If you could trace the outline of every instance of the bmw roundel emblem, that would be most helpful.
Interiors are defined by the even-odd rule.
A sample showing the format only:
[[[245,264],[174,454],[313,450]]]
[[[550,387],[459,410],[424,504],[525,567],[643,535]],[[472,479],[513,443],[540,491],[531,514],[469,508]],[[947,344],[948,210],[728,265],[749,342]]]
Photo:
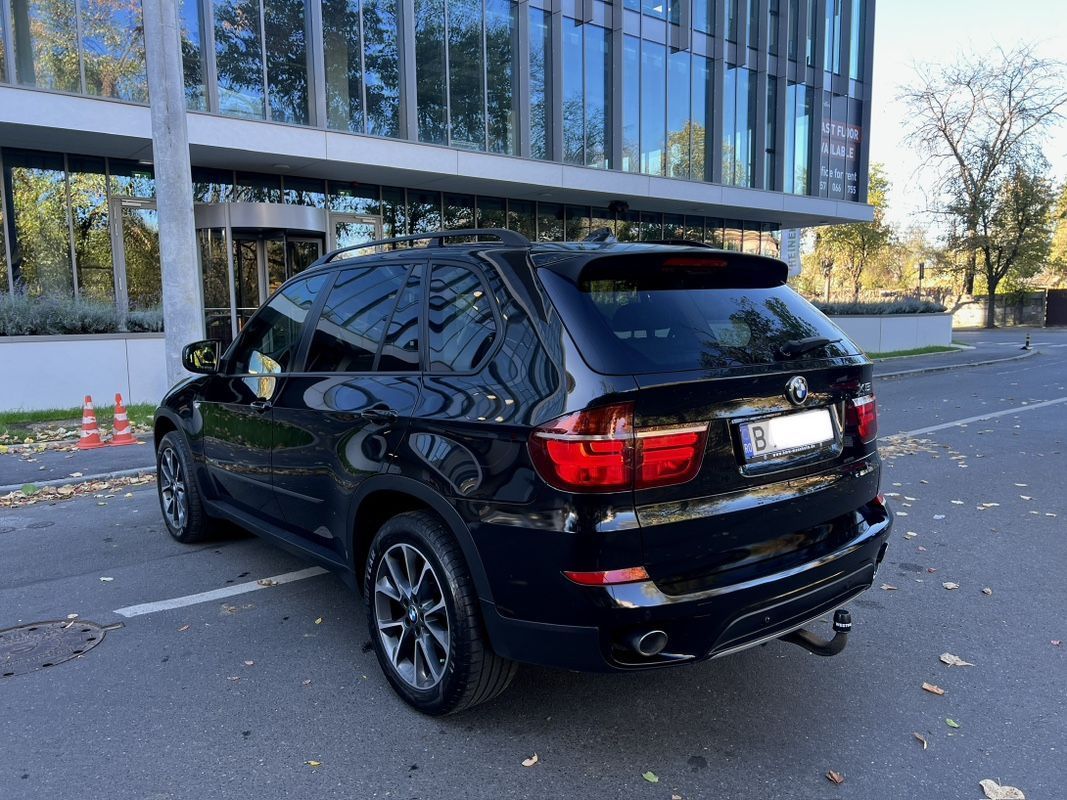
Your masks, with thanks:
[[[791,403],[798,406],[803,405],[808,397],[809,393],[808,385],[806,379],[802,376],[794,376],[787,382],[785,394]]]

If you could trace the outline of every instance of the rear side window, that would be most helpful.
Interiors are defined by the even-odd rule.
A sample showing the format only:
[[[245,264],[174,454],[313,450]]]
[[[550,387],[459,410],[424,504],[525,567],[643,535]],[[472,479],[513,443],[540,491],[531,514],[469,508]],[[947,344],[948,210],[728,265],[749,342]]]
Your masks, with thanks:
[[[417,300],[410,296],[418,291],[409,284],[410,265],[378,264],[345,269],[339,273],[322,310],[308,352],[306,372],[368,372],[374,370],[377,354],[390,329],[391,320],[399,301],[406,307],[417,306]],[[407,362],[409,369],[418,369],[418,339],[416,331],[411,340],[405,340],[403,346],[412,348],[405,353],[414,360]]]
[[[470,372],[478,367],[490,351],[497,335],[496,324],[487,291],[479,276],[470,269],[452,265],[434,265],[432,273],[429,302],[429,328],[430,370],[434,372]]]
[[[695,270],[662,270],[649,263],[643,274],[639,270],[619,269],[615,275],[600,268],[580,277],[577,283],[543,269],[538,272],[585,359],[595,370],[608,374],[629,374],[712,369],[780,362],[779,348],[788,341],[816,336],[840,341],[812,353],[809,357],[837,356],[855,352],[839,330],[816,309],[785,285],[735,288],[715,276]]]

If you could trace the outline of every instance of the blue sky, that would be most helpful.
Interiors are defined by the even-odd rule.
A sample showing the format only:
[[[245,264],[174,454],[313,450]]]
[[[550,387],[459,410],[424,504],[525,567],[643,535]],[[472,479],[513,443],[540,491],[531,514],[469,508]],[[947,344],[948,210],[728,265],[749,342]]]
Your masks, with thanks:
[[[999,44],[1007,50],[1019,42],[1035,42],[1043,56],[1067,60],[1067,2],[1060,0],[881,0],[877,4],[873,101],[870,141],[872,162],[885,163],[892,186],[890,215],[893,221],[902,224],[921,223],[925,201],[920,190],[929,182],[922,173],[921,162],[903,142],[908,111],[896,99],[902,85],[910,80],[914,62],[951,61],[959,51],[987,52]],[[1048,137],[1043,148],[1058,182],[1067,179],[1067,122],[1063,122]]]

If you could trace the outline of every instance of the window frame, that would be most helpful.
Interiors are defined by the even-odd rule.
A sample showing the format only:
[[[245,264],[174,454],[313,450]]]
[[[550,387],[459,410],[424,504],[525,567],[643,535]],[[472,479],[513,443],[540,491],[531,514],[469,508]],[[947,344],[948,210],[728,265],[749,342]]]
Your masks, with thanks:
[[[428,377],[450,376],[467,377],[478,375],[493,361],[502,345],[505,331],[502,316],[496,296],[492,291],[484,271],[480,265],[458,258],[433,256],[428,259],[428,267],[423,274],[424,290],[422,316],[423,329],[426,337],[422,374]],[[477,278],[486,297],[497,333],[492,344],[483,357],[474,367],[467,371],[449,370],[431,370],[431,354],[429,320],[431,291],[430,286],[434,269],[439,266],[446,267],[450,266],[468,270]]]

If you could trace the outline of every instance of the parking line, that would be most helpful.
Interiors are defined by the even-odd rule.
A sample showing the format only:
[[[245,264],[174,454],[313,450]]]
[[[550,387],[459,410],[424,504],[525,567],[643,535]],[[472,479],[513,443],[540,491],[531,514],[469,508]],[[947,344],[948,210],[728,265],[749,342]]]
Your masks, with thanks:
[[[1067,402],[1067,396],[1050,400],[1034,403],[1027,405],[962,419],[910,431],[903,432],[903,436],[915,436],[934,432],[971,423],[977,422],[1039,409]]]
[[[222,599],[249,592],[263,589],[325,574],[327,570],[316,566],[301,570],[234,585],[210,591],[116,609],[114,613],[128,618]]]

